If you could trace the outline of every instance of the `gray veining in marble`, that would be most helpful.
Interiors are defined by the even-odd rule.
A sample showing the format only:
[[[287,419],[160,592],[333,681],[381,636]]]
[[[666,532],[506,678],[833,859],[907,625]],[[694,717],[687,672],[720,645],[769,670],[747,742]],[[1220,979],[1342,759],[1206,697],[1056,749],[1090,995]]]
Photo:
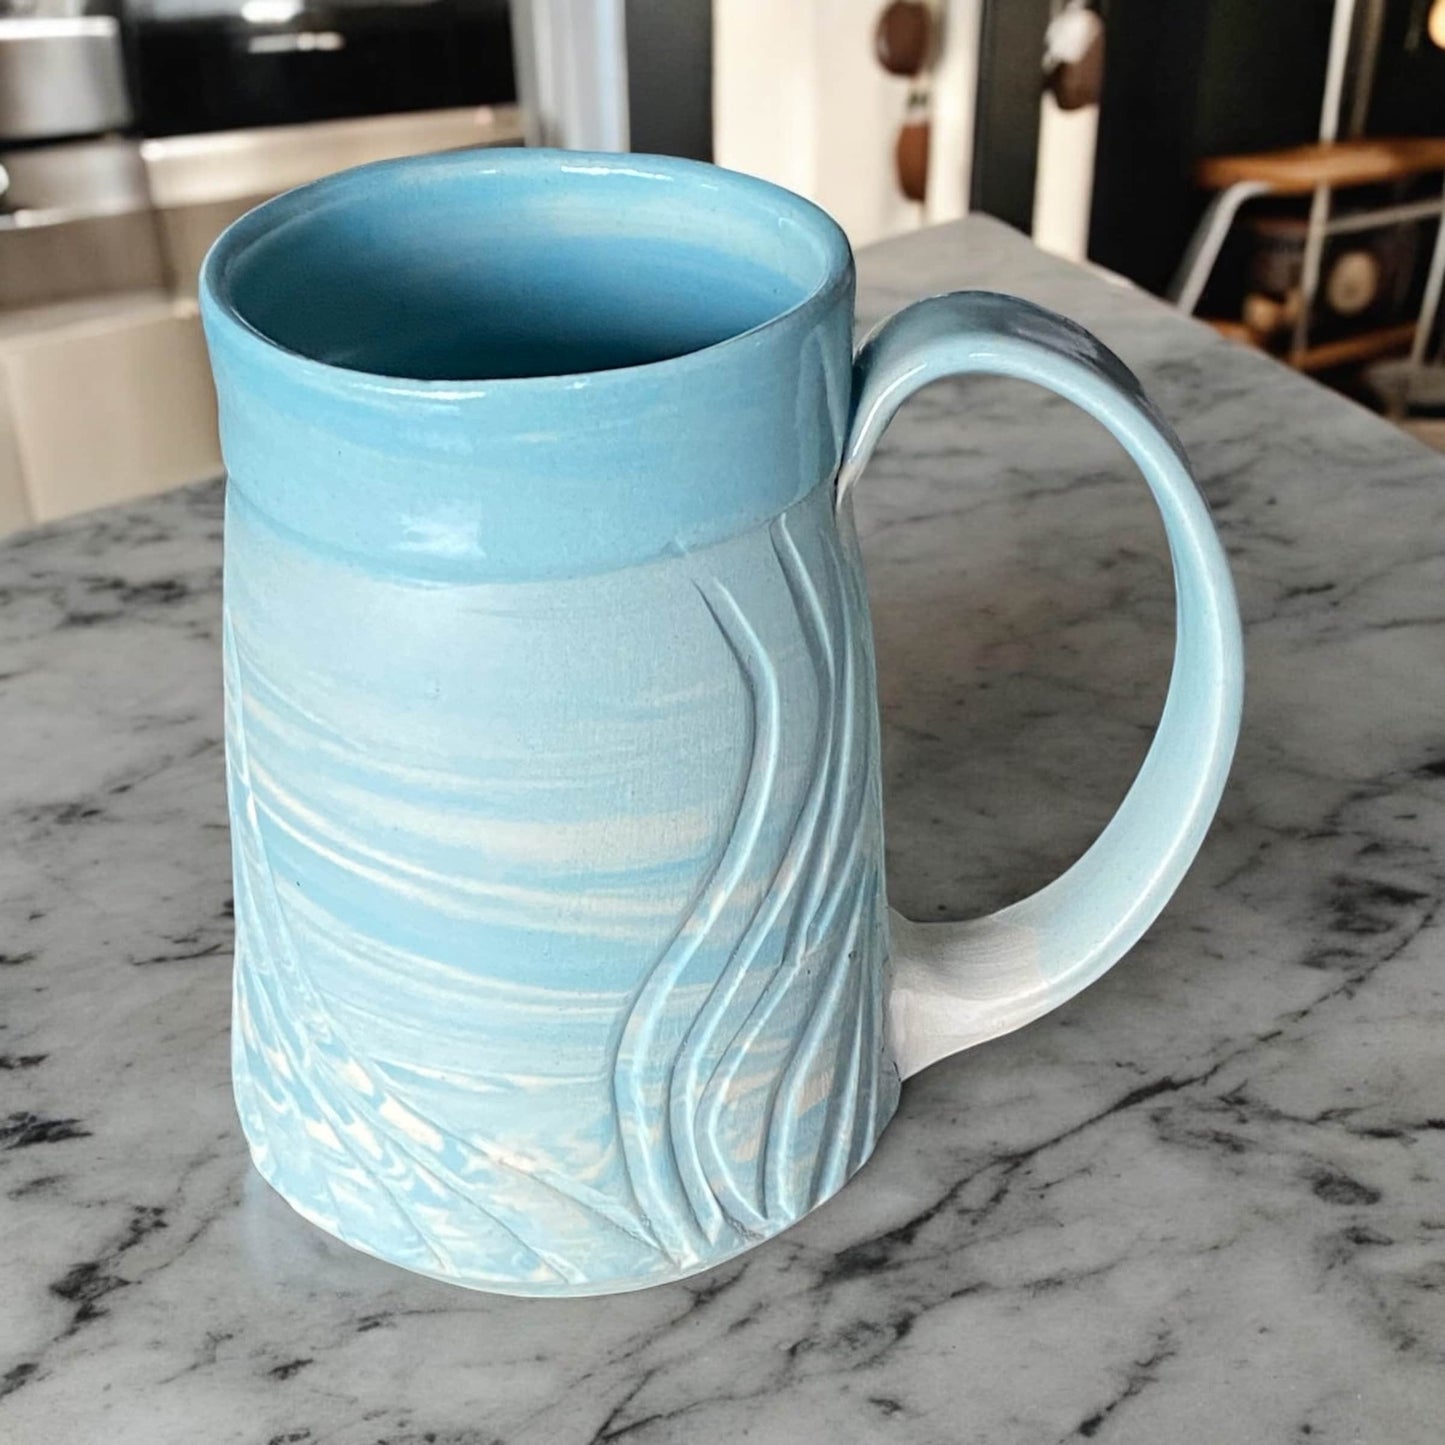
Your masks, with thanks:
[[[1445,1436],[1445,605],[1445,465],[1363,412],[1118,285],[1046,259],[993,223],[971,222],[889,243],[861,258],[867,319],[927,291],[983,284],[1033,297],[1091,325],[1137,369],[1190,450],[1230,547],[1248,627],[1250,689],[1242,748],[1220,820],[1178,899],[1127,961],[1060,1013],[917,1077],[875,1159],[842,1195],[784,1237],[699,1280],[622,1298],[574,1301],[492,1299],[407,1275],[349,1250],[293,1216],[248,1167],[226,1082],[230,888],[222,777],[217,620],[219,489],[204,487],[24,536],[0,550],[0,1440],[285,1445],[581,1445],[585,1442],[1053,1442],[1433,1445]],[[1159,527],[1142,486],[1098,428],[1019,384],[934,387],[904,410],[866,479],[859,504],[880,639],[893,902],[918,917],[988,910],[1044,882],[1081,850],[1121,795],[1157,715],[1170,652],[1171,591]]]

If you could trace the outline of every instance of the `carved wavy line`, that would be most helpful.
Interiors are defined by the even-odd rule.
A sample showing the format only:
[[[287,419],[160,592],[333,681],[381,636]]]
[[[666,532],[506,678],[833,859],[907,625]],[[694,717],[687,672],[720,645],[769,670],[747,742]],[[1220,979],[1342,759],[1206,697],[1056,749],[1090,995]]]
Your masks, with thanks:
[[[870,868],[866,884],[871,901],[867,957],[875,966],[860,970],[860,991],[867,1009],[867,1023],[862,1032],[862,1072],[856,1083],[858,1106],[866,1105],[866,1128],[854,1132],[842,1175],[830,1182],[827,1193],[839,1187],[861,1166],[886,1119],[879,1116],[886,1106],[881,1087],[881,1072],[884,1061],[884,1002],[887,990],[886,963],[889,953],[881,871],[882,780],[877,761],[878,738],[874,710],[877,694],[877,680],[870,648],[860,650],[860,716],[866,729],[863,771],[867,802],[875,823],[872,844],[876,861]],[[844,584],[858,616],[867,616],[866,586],[860,565],[843,569]]]
[[[817,998],[805,1029],[796,1038],[786,1067],[779,1077],[770,1113],[766,1160],[767,1200],[772,1209],[799,1215],[812,1203],[811,1193],[799,1198],[790,1176],[800,1172],[797,1137],[805,1112],[802,1097],[830,1041],[836,1050],[840,1044],[837,1027],[840,1005],[857,970],[859,928],[866,900],[862,890],[856,891],[849,913],[849,920],[822,994]],[[805,1175],[810,1186],[816,1173],[816,1155]],[[819,1151],[823,1147],[820,1130]]]
[[[824,1027],[835,1011],[826,1006],[829,1000],[834,1001],[839,971],[854,971],[858,964],[854,946],[858,915],[865,890],[854,886],[850,922],[840,944],[836,944],[831,973],[820,996],[814,999],[808,1027],[793,1038],[786,1061],[770,1089],[763,1134],[763,1160],[764,1202],[771,1215],[797,1215],[804,1211],[812,1201],[798,1197],[788,1181],[789,1168],[795,1163],[798,1116],[793,1100],[793,1079],[806,1078],[815,1049],[829,1036]],[[855,1087],[854,1079],[835,1079],[833,1087],[848,1091]]]
[[[822,1197],[836,1189],[850,1176],[875,1132],[879,1062],[876,1048],[868,1045],[881,1035],[881,979],[874,970],[858,967],[855,971],[855,1039],[846,1077],[835,1084],[834,1096],[847,1102],[846,1128],[841,1119],[823,1122],[829,1134],[828,1159],[821,1164],[811,1198]],[[853,878],[861,842],[860,820],[867,800],[873,799],[875,737],[866,712],[875,684],[864,652],[855,680],[858,695],[848,698],[850,724],[860,720],[864,730],[858,769],[863,784],[856,790],[848,826],[850,841],[846,865],[837,872],[831,893],[814,920],[819,933],[826,933],[845,894],[845,881]],[[871,935],[877,934],[879,878],[870,868],[850,886],[855,900],[865,899]],[[845,608],[850,599],[861,606],[861,576],[844,572],[837,579],[845,594]],[[857,1129],[857,1110],[866,1101],[868,1108],[868,1128],[860,1135]],[[870,946],[864,955],[871,960],[880,951]],[[865,1071],[863,1056],[865,1049],[869,1057]]]
[[[837,689],[833,655],[825,608],[790,536],[784,533],[789,551],[780,548],[776,534],[769,531],[775,557],[793,602],[793,609],[814,662],[818,684],[818,708],[827,720],[823,758],[816,760],[809,790],[818,807],[808,809],[808,826],[802,839],[793,838],[787,857],[796,857],[796,865],[789,870],[786,889],[777,900],[781,906],[807,876],[819,811],[831,783]],[[806,915],[807,903],[790,915],[777,969],[735,1030],[724,1055],[709,1082],[705,1097],[711,1138],[725,1137],[719,1120],[726,1103],[736,1096],[736,1075],[750,1057],[783,997],[787,996],[789,979],[802,966],[796,948],[800,917]],[[751,1157],[759,1160],[752,1198],[748,1196],[744,1179],[733,1173],[726,1155],[719,1159],[722,1183],[733,1195],[732,1207],[760,1229],[768,1222],[764,1182],[767,1130],[771,1124],[765,1113],[763,1140]]]
[[[799,874],[807,877],[804,899],[790,917],[779,970],[738,1031],[729,1053],[730,1061],[713,1082],[714,1112],[731,1092],[736,1072],[799,981],[806,982],[801,966],[808,949],[808,926],[816,911],[829,869],[828,850],[816,848],[813,837]],[[844,709],[845,742],[851,750],[850,718],[855,666],[853,640],[847,606],[841,606],[841,635],[836,644],[828,623],[828,608],[789,528],[785,516],[777,522],[773,541],[778,561],[793,593],[800,617],[809,617],[829,659],[841,652],[843,660],[843,683],[830,689],[829,706]],[[777,1156],[774,1138],[778,1116],[778,1090],[800,1040],[795,1035],[786,1062],[771,1085],[763,1113],[763,1132],[758,1152],[761,1163],[758,1196],[750,1205],[762,1222],[776,1217],[780,1210],[801,1213],[806,1204],[793,1209],[791,1201],[775,1198],[768,1188],[768,1160]],[[849,759],[835,741],[820,769],[832,816],[843,807],[849,790]],[[829,579],[840,601],[838,568],[826,549]],[[828,827],[824,836],[836,838],[840,829],[835,819]]]
[[[810,1188],[810,1199],[821,1198],[837,1189],[848,1176],[848,1163],[856,1143],[862,1067],[862,1052],[866,1047],[872,1023],[871,992],[864,967],[853,967],[850,974],[853,1024],[847,1069],[841,1076],[835,1072],[832,1097],[821,1135],[823,1146],[816,1153],[813,1179]]]
[[[863,885],[855,876],[862,845],[861,821],[872,794],[873,730],[864,725],[861,745],[858,740],[859,722],[870,702],[866,689],[873,683],[861,663],[852,621],[848,581],[836,556],[830,551],[827,561],[840,597],[842,620],[840,644],[845,654],[844,730],[839,759],[836,797],[839,801],[829,833],[825,856],[835,860],[840,839],[846,834],[848,844],[843,866],[828,870],[830,882],[825,899],[809,917],[810,941],[831,928],[838,905],[849,890]],[[848,786],[855,774],[859,785]],[[855,764],[853,755],[856,747],[860,752]]]
[[[770,528],[769,540],[814,668],[819,712],[806,800],[794,822],[792,833],[767,884],[765,925],[753,937],[743,972],[751,966],[753,953],[772,929],[806,876],[821,813],[830,786],[837,713],[837,677],[826,612],[794,546],[791,565]],[[697,1112],[706,1116],[702,1136],[714,1142],[713,1162],[727,1210],[755,1232],[767,1224],[760,1173],[751,1192],[727,1151],[716,1144],[725,1136],[720,1124],[721,1113],[734,1092],[733,1083],[772,1012],[761,1008],[778,977],[799,966],[794,947],[797,911],[790,917],[775,973],[763,986],[714,1063],[707,1082],[695,1095]]]
[[[841,620],[839,642],[845,660],[841,704],[844,714],[842,736],[832,779],[834,806],[814,882],[822,886],[811,893],[805,914],[805,952],[812,952],[829,933],[843,898],[852,898],[847,938],[855,940],[861,911],[869,892],[870,872],[859,871],[862,817],[868,793],[871,730],[865,730],[861,751],[855,763],[858,730],[857,719],[864,701],[857,696],[859,666],[846,580],[831,549],[825,557],[840,604]],[[816,1003],[808,1031],[795,1037],[788,1062],[775,1083],[767,1115],[765,1142],[765,1200],[771,1212],[800,1213],[813,1201],[794,1197],[788,1181],[795,1154],[798,1117],[795,1095],[812,1068],[812,1052],[831,1036],[839,993],[832,980]],[[836,952],[834,970],[860,968],[851,940]],[[842,861],[836,855],[841,837],[849,838]]]
[[[787,839],[717,983],[683,1043],[684,1088],[675,1091],[671,1111],[674,1130],[687,1144],[698,1176],[740,1232],[754,1234],[765,1221],[734,1176],[731,1158],[717,1146],[719,1099],[709,1091],[730,1044],[717,1048],[717,1038],[744,983],[751,981],[757,952],[771,935],[781,913],[793,893],[814,834],[827,783],[825,759],[831,748],[834,712],[832,705],[833,663],[825,643],[810,633],[789,579],[789,587],[817,677],[818,715],[807,771],[809,787],[792,820]],[[696,1141],[699,1135],[708,1142],[717,1186],[708,1185],[710,1175]],[[787,966],[786,952],[778,966]]]
[[[879,1077],[884,1033],[883,1004],[885,981],[883,970],[887,952],[880,935],[881,915],[878,903],[880,881],[876,876],[869,881],[874,899],[871,940],[871,956],[878,961],[878,967],[861,972],[860,982],[866,1002],[868,1022],[863,1035],[862,1072],[858,1087],[859,1103],[867,1102],[867,1129],[854,1134],[839,1184],[860,1166],[878,1131]]]
[[[887,959],[887,943],[880,934],[884,927],[883,910],[880,906],[879,878],[873,880],[873,927],[874,955],[880,962],[880,967],[866,972],[864,979],[867,988],[868,1016],[867,1048],[865,1052],[867,1085],[859,1093],[868,1127],[853,1140],[843,1178],[848,1179],[864,1162],[879,1128],[879,1100],[883,1078],[884,997],[887,993],[887,981],[880,960]]]
[[[725,844],[697,896],[697,900],[645,976],[625,1017],[614,1062],[614,1103],[635,1190],[644,1182],[643,1202],[655,1230],[659,1219],[666,1221],[672,1238],[657,1230],[659,1238],[676,1263],[685,1263],[699,1250],[699,1239],[714,1241],[724,1216],[699,1167],[693,1167],[691,1181],[685,1180],[671,1118],[670,1103],[679,1049],[673,1052],[656,1116],[647,1104],[645,1078],[668,999],[746,874],[765,822],[775,789],[778,760],[779,692],[777,679],[753,630],[725,585],[718,584],[718,605],[699,587],[698,592],[736,663],[748,699],[751,748],[748,768]],[[664,1154],[674,1182],[688,1202],[689,1218],[674,1205],[674,1195],[657,1177],[660,1151]],[[739,636],[724,623],[719,604],[732,613]],[[656,1148],[634,1138],[639,1133],[657,1132]],[[749,662],[761,658],[764,666],[755,669]]]

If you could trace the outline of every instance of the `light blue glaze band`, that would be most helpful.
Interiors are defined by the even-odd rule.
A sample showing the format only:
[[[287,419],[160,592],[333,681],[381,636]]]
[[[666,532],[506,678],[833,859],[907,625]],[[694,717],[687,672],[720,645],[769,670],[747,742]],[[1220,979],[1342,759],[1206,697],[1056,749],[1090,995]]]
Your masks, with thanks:
[[[200,299],[220,398],[221,433],[230,482],[277,522],[315,543],[410,574],[486,581],[577,575],[707,546],[771,519],[837,471],[850,414],[853,268],[845,237],[818,208],[774,186],[713,168],[649,158],[499,150],[435,155],[359,168],[288,193],[241,218],[218,242],[205,264]],[[580,312],[603,353],[631,309],[685,312],[684,341],[704,347],[657,365],[499,380],[405,379],[350,369],[380,351],[427,366],[474,342],[461,323],[518,309],[546,318],[549,305],[582,351]],[[409,358],[406,336],[428,351]],[[298,343],[310,356],[266,338]]]
[[[442,1279],[520,1294],[588,1294],[663,1282],[707,1268],[778,1232],[838,1189],[865,1160],[896,1105],[900,1074],[1051,1007],[1114,962],[1160,909],[1196,850],[1223,783],[1238,717],[1238,626],[1222,554],[1182,461],[1119,363],[1068,323],[1002,297],[943,297],[900,314],[851,365],[852,260],[838,227],[808,203],[760,182],[686,162],[541,152],[486,152],[388,163],[334,177],[260,207],[220,238],[202,273],[202,309],[217,379],[228,476],[224,640],[237,934],[233,1067],[238,1107],[257,1167],[300,1213],[361,1249]],[[890,986],[871,626],[847,490],[898,401],[933,376],[970,369],[1029,376],[1072,396],[1116,430],[1156,487],[1180,571],[1181,648],[1161,736],[1118,823],[1054,889],[957,934],[893,921],[898,987]],[[563,341],[567,357],[604,369],[546,374]]]

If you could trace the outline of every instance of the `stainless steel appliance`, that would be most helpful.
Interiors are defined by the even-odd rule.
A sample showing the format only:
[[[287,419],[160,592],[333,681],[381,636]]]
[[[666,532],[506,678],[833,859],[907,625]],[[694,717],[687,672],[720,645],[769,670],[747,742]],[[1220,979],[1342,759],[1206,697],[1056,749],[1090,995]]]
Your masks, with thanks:
[[[121,27],[116,16],[62,13],[73,0],[45,0],[47,13],[0,15],[0,308],[13,308],[126,289],[163,286],[166,275],[158,235],[150,213],[144,164],[136,140],[122,134],[134,120],[126,87]]]
[[[131,0],[127,34],[136,122],[167,263],[177,292],[192,295],[199,264],[210,242],[231,220],[270,195],[350,165],[421,152],[519,141],[508,0],[144,0]]]
[[[201,261],[211,242],[225,225],[265,198],[343,168],[377,160],[432,151],[519,142],[523,131],[515,105],[467,107],[145,139],[140,146],[167,263],[178,294],[193,295]]]
[[[168,274],[150,201],[147,175],[140,148],[133,140],[111,136],[9,150],[0,154],[0,310],[31,307],[88,296],[166,287]]]
[[[212,390],[194,304],[195,275],[208,245],[229,221],[272,194],[345,167],[397,155],[519,141],[507,0],[327,0],[0,0],[49,10],[0,19],[0,530],[214,474],[220,468]],[[75,6],[126,3],[125,15],[83,15]]]
[[[154,137],[396,113],[508,104],[516,99],[508,0],[199,0],[182,8],[170,0],[131,0],[128,36],[133,94],[140,133]]]
[[[0,15],[0,137],[11,142],[98,133],[129,125],[131,115],[125,80],[119,21],[113,16],[72,14]]]

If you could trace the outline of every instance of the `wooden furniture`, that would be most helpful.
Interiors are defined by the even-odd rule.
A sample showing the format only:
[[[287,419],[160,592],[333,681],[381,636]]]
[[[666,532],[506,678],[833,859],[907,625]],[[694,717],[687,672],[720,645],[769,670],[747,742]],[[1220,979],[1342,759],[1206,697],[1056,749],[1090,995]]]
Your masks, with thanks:
[[[1419,315],[1415,323],[1385,327],[1316,346],[1308,345],[1308,327],[1318,285],[1324,243],[1326,236],[1445,216],[1445,197],[1361,210],[1331,218],[1328,203],[1333,190],[1399,181],[1433,173],[1445,174],[1445,137],[1406,137],[1331,141],[1264,152],[1207,158],[1195,169],[1199,185],[1216,192],[1200,221],[1170,289],[1170,297],[1187,313],[1195,309],[1239,210],[1247,201],[1262,196],[1314,196],[1302,265],[1302,305],[1287,360],[1301,370],[1316,371],[1409,348],[1414,366],[1420,366],[1438,312],[1445,271],[1445,224],[1438,228]]]
[[[1218,191],[1243,182],[1258,181],[1267,184],[1273,195],[1305,195],[1321,185],[1338,188],[1387,182],[1433,171],[1445,171],[1445,137],[1408,137],[1354,140],[1319,143],[1259,153],[1211,157],[1200,161],[1195,172],[1196,181],[1207,190]]]

